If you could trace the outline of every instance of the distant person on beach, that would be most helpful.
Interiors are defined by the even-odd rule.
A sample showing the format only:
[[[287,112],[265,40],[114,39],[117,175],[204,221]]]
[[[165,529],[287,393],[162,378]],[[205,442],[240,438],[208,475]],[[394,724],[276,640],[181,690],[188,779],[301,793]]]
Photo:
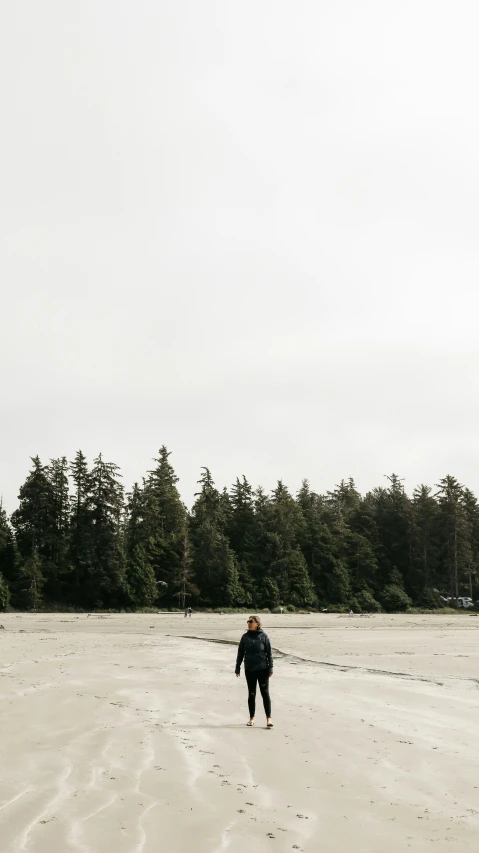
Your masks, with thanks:
[[[190,606],[188,609],[188,616],[191,617],[192,615],[192,609]]]
[[[186,619],[188,615],[188,612],[189,608],[188,608],[186,610],[185,608],[185,613],[184,615]]]
[[[243,635],[239,644],[236,665],[235,674],[239,678],[242,661],[244,660],[246,681],[248,686],[248,703],[250,718],[247,726],[254,726],[256,689],[258,682],[260,687],[266,718],[267,727],[272,729],[273,725],[271,718],[271,701],[269,691],[269,679],[273,674],[273,660],[270,641],[263,629],[261,619],[257,616],[250,616],[247,622],[248,631]]]
[[[280,614],[283,615],[283,609],[284,609],[282,605],[280,607]]]

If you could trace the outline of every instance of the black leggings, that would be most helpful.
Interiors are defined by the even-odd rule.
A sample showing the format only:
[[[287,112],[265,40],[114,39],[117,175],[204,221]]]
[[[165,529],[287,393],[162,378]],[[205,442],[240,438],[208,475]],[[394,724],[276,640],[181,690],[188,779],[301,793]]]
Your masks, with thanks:
[[[269,691],[269,670],[265,669],[266,670],[250,671],[245,670],[245,674],[248,686],[248,703],[250,718],[255,717],[255,708],[256,686],[258,681],[263,701],[266,717],[271,717],[271,701]]]

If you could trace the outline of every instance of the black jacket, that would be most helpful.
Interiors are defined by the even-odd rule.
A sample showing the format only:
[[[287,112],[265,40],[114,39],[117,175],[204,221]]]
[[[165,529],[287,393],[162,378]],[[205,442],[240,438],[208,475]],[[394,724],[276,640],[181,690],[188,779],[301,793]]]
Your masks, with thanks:
[[[245,671],[255,671],[267,669],[271,674],[273,671],[273,660],[271,646],[269,639],[265,632],[260,628],[254,631],[248,631],[243,635],[239,644],[235,671],[238,675],[244,658]]]

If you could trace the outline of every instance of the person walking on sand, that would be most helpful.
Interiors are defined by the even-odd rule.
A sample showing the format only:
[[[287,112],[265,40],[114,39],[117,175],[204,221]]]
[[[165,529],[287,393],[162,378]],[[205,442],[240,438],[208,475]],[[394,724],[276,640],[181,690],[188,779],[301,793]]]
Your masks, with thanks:
[[[256,690],[257,682],[259,684],[266,716],[266,723],[268,728],[273,728],[271,717],[271,701],[269,691],[269,679],[273,674],[273,659],[270,641],[267,635],[263,630],[261,619],[257,616],[250,616],[247,622],[248,631],[243,634],[239,644],[235,671],[236,677],[240,676],[241,665],[244,658],[245,673],[248,689],[248,705],[250,717],[247,726],[254,726]]]

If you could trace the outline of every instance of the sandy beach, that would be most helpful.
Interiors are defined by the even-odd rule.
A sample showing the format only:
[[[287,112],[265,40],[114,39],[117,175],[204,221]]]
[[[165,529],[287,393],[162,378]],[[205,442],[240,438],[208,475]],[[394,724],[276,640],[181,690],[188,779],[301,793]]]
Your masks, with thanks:
[[[244,628],[243,615],[139,615],[1,614],[0,641],[0,850],[4,853],[172,853],[188,850],[205,853],[308,851],[370,853],[477,851],[479,832],[479,676],[477,666],[479,618],[467,615],[407,616],[272,615],[265,618],[265,628],[276,651],[275,672],[271,684],[274,730],[266,730],[260,701],[255,729],[247,728],[246,681],[234,678],[235,647]]]

